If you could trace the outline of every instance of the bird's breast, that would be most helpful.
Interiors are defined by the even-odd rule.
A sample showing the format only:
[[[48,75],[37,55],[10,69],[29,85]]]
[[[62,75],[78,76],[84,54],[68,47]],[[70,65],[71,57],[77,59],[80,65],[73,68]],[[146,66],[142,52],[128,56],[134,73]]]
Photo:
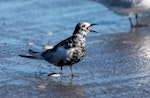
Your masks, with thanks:
[[[86,51],[85,47],[75,47],[68,49],[66,58],[64,60],[65,63],[68,64],[73,64],[78,62],[83,58],[86,53]]]

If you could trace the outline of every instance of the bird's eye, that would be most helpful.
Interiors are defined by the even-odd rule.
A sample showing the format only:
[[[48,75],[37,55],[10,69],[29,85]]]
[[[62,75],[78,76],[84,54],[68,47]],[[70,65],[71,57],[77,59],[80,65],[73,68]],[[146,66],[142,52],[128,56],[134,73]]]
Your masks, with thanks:
[[[85,27],[85,25],[81,26],[84,27]]]

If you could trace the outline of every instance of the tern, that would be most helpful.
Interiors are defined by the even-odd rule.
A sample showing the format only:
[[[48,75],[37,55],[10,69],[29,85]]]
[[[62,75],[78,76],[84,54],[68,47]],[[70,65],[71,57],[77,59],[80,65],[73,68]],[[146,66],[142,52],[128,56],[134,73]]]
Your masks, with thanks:
[[[62,41],[57,44],[51,49],[49,49],[43,52],[36,52],[30,49],[28,50],[30,51],[28,51],[30,55],[19,55],[19,56],[27,58],[42,60],[45,60],[54,65],[60,67],[62,76],[63,76],[63,74],[62,70],[63,66],[70,66],[71,74],[72,72],[72,77],[75,76],[72,70],[72,68],[73,64],[77,63],[83,59],[83,58],[86,54],[86,38],[87,34],[89,34],[91,32],[97,32],[95,31],[90,29],[91,26],[98,25],[96,24],[91,24],[87,22],[81,22],[77,24],[73,33],[70,37]]]

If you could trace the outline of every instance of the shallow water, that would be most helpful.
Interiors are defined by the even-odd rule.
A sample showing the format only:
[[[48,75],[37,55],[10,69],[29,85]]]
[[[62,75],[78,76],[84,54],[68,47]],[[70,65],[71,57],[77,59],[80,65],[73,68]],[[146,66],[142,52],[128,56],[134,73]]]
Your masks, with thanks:
[[[0,92],[0,96],[3,96],[3,98],[18,98],[22,97],[25,98],[29,97],[36,98],[45,98],[49,97],[56,98],[113,98],[148,98],[150,95],[150,70],[150,44],[149,46],[150,38],[150,27],[139,28],[135,29],[130,29],[129,22],[127,17],[118,16],[103,6],[94,2],[87,0],[78,1],[70,0],[44,0],[46,1],[38,0],[25,0],[1,0],[0,3],[0,49],[1,53],[0,58]],[[43,51],[45,46],[50,45],[52,46],[71,35],[76,24],[81,21],[86,21],[92,23],[96,23],[100,25],[93,27],[93,29],[101,33],[97,33],[89,34],[87,38],[87,54],[85,58],[79,63],[74,65],[73,68],[74,73],[80,77],[76,78],[67,77],[63,78],[57,77],[47,77],[46,75],[54,71],[54,67],[44,61],[32,60],[19,57],[18,54],[27,54],[27,50],[30,48],[39,51]],[[150,23],[149,15],[150,16],[149,12],[144,13],[140,14],[140,21],[143,23]],[[63,70],[66,76],[70,76],[70,71],[68,67],[64,67]],[[46,89],[41,89],[36,86],[42,84],[46,85]],[[60,72],[59,68],[57,68],[56,72]]]

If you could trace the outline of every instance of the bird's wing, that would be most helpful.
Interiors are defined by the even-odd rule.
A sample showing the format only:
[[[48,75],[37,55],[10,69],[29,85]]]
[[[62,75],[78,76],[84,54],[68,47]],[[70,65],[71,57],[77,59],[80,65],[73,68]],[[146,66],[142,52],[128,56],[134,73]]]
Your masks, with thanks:
[[[34,51],[30,49],[29,48],[28,53],[32,55],[37,53],[41,53],[39,52]]]
[[[52,51],[56,51],[58,47],[63,46],[65,48],[69,48],[69,47],[72,42],[72,40],[73,36],[70,37],[60,42],[53,47]]]
[[[42,53],[42,57],[44,57],[44,59],[51,63],[56,64],[62,60],[62,59],[66,58],[68,49],[70,44],[72,44],[72,37],[70,37],[62,41],[57,44],[51,49],[49,49]]]

